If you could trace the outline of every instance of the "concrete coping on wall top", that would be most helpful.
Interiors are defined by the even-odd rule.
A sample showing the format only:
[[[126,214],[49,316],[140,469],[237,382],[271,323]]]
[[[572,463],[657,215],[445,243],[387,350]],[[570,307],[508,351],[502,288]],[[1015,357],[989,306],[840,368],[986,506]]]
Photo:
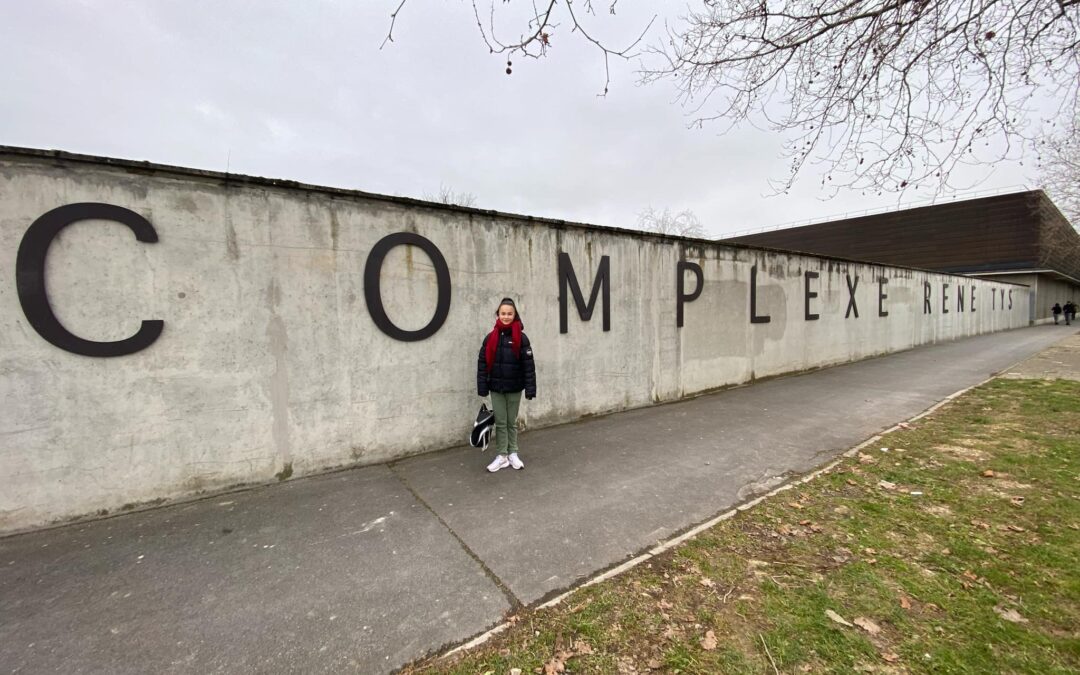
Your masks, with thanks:
[[[157,174],[218,182],[228,185],[263,187],[322,194],[335,197],[374,200],[408,206],[455,212],[465,214],[510,219],[557,228],[565,228],[628,236],[633,238],[694,246],[703,246],[800,256],[845,264],[867,265],[968,279],[973,278],[965,275],[873,261],[814,254],[776,248],[650,232],[620,227],[599,225],[434,202],[415,198],[366,192],[361,190],[315,185],[287,179],[278,179],[162,164],[141,160],[134,160],[92,155],[64,151],[0,145],[0,161],[6,157],[45,160],[57,160],[67,163],[82,163],[122,169],[132,173],[150,175]],[[996,283],[1024,287],[1028,285],[995,280]]]

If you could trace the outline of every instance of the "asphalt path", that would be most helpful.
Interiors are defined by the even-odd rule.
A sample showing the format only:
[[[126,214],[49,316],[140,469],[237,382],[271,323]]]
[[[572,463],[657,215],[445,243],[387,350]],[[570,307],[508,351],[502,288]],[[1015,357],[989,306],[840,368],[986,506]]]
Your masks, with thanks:
[[[424,654],[467,639],[500,622],[509,611],[539,603],[648,548],[819,465],[878,432],[1053,345],[1076,331],[1050,324],[916,349],[796,376],[779,378],[698,398],[525,433],[520,437],[526,470],[483,471],[490,456],[464,446],[398,461],[215,496],[197,501],[0,539],[0,673],[291,672],[389,672]]]

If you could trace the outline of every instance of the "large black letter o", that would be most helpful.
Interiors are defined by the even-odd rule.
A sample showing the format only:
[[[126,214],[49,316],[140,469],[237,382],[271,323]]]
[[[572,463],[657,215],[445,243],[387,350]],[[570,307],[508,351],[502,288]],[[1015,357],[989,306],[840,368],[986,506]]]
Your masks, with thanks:
[[[24,314],[33,328],[46,340],[57,347],[76,354],[99,357],[121,356],[137,352],[149,346],[160,336],[164,325],[162,320],[144,320],[137,334],[120,341],[100,342],[83,339],[69,332],[60,322],[51,309],[45,286],[45,261],[51,243],[63,228],[74,222],[90,219],[100,219],[118,222],[130,228],[138,241],[149,243],[158,242],[156,231],[145,218],[123,207],[101,203],[76,203],[55,208],[40,217],[32,223],[23,237],[17,254],[16,269],[17,292]]]
[[[423,340],[434,335],[444,323],[449,313],[451,298],[451,283],[449,269],[443,256],[433,242],[417,234],[408,232],[399,232],[387,236],[376,243],[368,257],[364,273],[364,294],[369,313],[378,328],[392,338],[407,342]],[[388,252],[397,245],[414,245],[423,250],[432,261],[436,274],[438,290],[437,306],[432,320],[423,328],[413,331],[404,330],[393,324],[387,315],[382,302],[380,280],[382,264]]]

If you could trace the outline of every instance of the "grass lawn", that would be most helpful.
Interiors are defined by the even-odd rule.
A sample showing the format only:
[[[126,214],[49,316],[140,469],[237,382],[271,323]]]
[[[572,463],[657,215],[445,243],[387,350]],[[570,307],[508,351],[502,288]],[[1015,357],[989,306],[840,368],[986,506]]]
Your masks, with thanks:
[[[815,479],[778,494],[620,576],[576,592],[554,608],[521,612],[511,628],[465,654],[414,663],[404,673],[649,673],[802,673],[807,672],[1080,673],[1080,382],[997,379],[861,451]]]

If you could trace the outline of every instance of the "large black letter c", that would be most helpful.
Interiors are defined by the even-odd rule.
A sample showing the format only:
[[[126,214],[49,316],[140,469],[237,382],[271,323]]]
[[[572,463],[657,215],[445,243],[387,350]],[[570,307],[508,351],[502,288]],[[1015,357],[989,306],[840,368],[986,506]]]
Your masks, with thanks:
[[[78,221],[90,219],[100,219],[118,222],[130,228],[138,241],[149,243],[158,242],[156,231],[145,218],[123,207],[101,203],[76,203],[55,208],[40,217],[32,223],[23,237],[17,254],[16,269],[16,283],[18,296],[24,313],[31,326],[48,342],[62,349],[80,355],[100,357],[120,356],[135,353],[149,346],[161,335],[164,323],[160,320],[144,320],[137,334],[123,340],[110,342],[100,342],[83,339],[71,333],[59,321],[51,309],[45,286],[45,261],[51,243],[64,227]]]

